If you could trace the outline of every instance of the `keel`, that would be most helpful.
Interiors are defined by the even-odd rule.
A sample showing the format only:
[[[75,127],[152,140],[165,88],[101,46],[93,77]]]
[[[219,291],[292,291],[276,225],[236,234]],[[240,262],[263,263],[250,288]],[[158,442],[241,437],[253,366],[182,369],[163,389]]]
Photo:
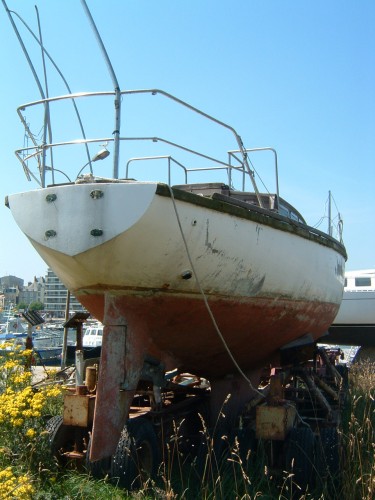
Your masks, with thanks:
[[[104,329],[94,417],[91,441],[90,461],[96,461],[112,455],[115,451],[120,438],[121,432],[128,418],[130,406],[136,389],[142,368],[143,360],[140,352],[136,349],[131,339],[135,339],[126,321],[118,312],[114,298],[106,297],[106,304],[105,325]]]

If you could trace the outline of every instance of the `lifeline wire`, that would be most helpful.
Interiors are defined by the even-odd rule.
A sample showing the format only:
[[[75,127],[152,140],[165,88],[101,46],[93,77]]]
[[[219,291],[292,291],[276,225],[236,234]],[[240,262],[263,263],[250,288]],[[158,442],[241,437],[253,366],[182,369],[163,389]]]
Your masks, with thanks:
[[[203,298],[206,308],[211,319],[215,329],[220,339],[230,358],[234,364],[236,368],[241,375],[248,383],[251,389],[263,397],[265,396],[253,386],[250,380],[242,370],[232,354],[217,324],[210,307],[206,296],[201,285],[193,263],[183,231],[175,200],[172,188],[168,185],[176,216],[180,231],[184,244],[188,258],[198,286],[200,292]]]

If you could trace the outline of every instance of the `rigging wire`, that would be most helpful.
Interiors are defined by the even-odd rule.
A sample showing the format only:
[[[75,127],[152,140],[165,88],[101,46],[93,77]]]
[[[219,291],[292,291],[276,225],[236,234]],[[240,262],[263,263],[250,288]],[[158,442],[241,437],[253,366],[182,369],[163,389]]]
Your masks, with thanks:
[[[265,183],[259,173],[255,167],[253,162],[250,158],[248,154],[247,156],[247,160],[250,165],[251,165],[254,177],[255,177],[255,173],[258,178],[260,182],[263,186],[265,190],[269,195],[270,193]],[[233,154],[233,156],[244,168],[244,163],[236,156],[238,155]],[[233,180],[231,182],[231,186],[234,190]]]
[[[8,9],[6,2],[2,0],[4,6],[16,35],[22,48],[40,92],[43,101],[45,98],[41,84],[22,39],[13,19],[13,15],[17,17],[38,44],[51,63],[54,67],[64,83],[70,95],[73,94],[68,83],[64,76],[55,62],[44,46],[41,40],[39,39],[28,25],[17,12]],[[72,102],[82,134],[82,138],[86,139],[86,135],[76,102],[74,98],[72,98]],[[90,172],[92,173],[92,169],[91,160],[87,143],[85,143],[86,154],[87,156],[90,168]],[[32,134],[31,139],[34,140],[34,134]],[[35,144],[36,148],[39,145]]]
[[[343,233],[343,229],[344,223],[337,205],[333,196],[330,192],[326,200],[324,215],[311,227],[318,228],[325,222],[329,220],[329,215],[327,214],[329,199],[330,197],[333,202],[336,209],[337,213],[332,219],[331,215],[331,225],[335,230],[335,234],[337,239],[343,244],[343,239],[342,237]]]
[[[251,165],[255,174],[256,174],[267,193],[270,194],[270,193],[265,183],[259,173],[256,169],[252,161],[249,158],[249,162]]]

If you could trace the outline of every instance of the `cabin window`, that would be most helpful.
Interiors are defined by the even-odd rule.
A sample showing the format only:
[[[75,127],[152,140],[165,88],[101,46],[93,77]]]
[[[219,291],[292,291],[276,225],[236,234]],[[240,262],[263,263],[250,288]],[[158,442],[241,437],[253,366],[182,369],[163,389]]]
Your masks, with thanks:
[[[103,334],[103,330],[98,330],[98,336],[102,336]]]
[[[371,277],[356,277],[355,280],[355,286],[358,287],[370,287],[371,285]]]
[[[284,206],[280,205],[279,210],[279,214],[285,216],[285,217],[289,217],[289,212]]]
[[[290,212],[290,218],[295,221],[300,222],[298,217],[294,212]]]

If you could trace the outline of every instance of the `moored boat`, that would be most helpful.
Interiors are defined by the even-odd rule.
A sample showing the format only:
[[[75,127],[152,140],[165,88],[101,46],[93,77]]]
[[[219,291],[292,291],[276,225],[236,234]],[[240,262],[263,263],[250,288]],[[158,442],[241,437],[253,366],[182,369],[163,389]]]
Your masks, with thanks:
[[[20,335],[25,333],[26,331],[25,325],[20,314],[12,311],[12,305],[7,310],[3,311],[0,315],[0,334],[10,334],[16,333]]]
[[[101,347],[102,343],[103,333],[103,324],[96,322],[86,327],[82,341],[83,348],[94,348]]]
[[[35,364],[38,365],[40,364],[46,366],[51,366],[60,367],[61,364],[62,348],[61,346],[52,347],[52,346],[45,347],[41,346],[34,349],[35,357]]]
[[[345,283],[343,299],[338,313],[329,329],[329,335],[323,339],[325,342],[337,344],[366,347],[373,347],[375,344],[375,269],[349,271],[345,273]]]

